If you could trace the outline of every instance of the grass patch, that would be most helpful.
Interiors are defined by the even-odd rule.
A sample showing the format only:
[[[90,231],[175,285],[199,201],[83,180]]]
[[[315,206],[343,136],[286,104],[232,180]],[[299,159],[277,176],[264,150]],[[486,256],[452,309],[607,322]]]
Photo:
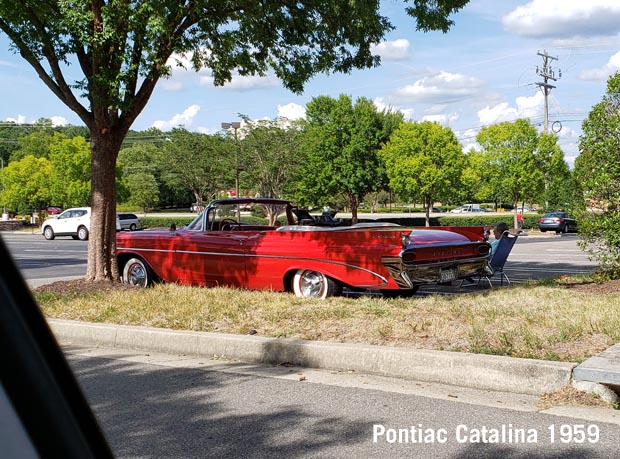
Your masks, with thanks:
[[[244,334],[253,329],[259,336],[280,337],[458,351],[577,362],[599,353],[620,339],[620,295],[589,293],[563,287],[561,281],[542,285],[530,284],[450,296],[433,295],[425,297],[390,300],[372,296],[356,298],[337,297],[324,300],[303,300],[291,294],[263,291],[251,291],[226,288],[201,288],[162,284],[149,289],[127,288],[110,288],[103,292],[81,291],[52,292],[44,289],[34,293],[46,316],[54,318],[189,330]]]

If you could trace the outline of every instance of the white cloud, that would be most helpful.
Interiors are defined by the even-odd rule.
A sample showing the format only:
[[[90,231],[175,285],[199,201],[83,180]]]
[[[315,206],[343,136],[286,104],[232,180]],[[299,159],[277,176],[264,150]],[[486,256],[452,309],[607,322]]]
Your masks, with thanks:
[[[502,18],[504,28],[509,32],[528,37],[556,37],[593,36],[614,35],[620,32],[620,2],[613,0],[534,0],[526,4],[518,7]]]
[[[69,125],[69,121],[65,118],[61,116],[52,116],[50,119],[53,127],[54,126],[64,126]]]
[[[438,123],[444,126],[449,126],[453,123],[459,119],[459,114],[454,112],[453,113],[443,114],[437,114],[427,115],[423,116],[422,121],[429,121]]]
[[[18,115],[17,118],[9,117],[6,118],[6,121],[18,124],[33,124],[37,123],[38,119],[31,118],[29,119],[23,115]],[[68,120],[61,116],[52,116],[48,118],[51,122],[52,126],[65,126],[70,124]]]
[[[478,117],[481,124],[486,125],[507,121],[513,121],[519,118],[537,118],[541,116],[544,110],[544,102],[542,92],[537,92],[534,96],[528,97],[518,97],[515,102],[517,107],[511,107],[508,102],[502,102],[493,106],[488,106],[478,111]]]
[[[27,124],[29,123],[26,118],[26,117],[22,115],[18,115],[17,118],[7,117],[6,120],[7,122],[11,122],[19,124]]]
[[[274,76],[270,75],[263,77],[257,75],[241,76],[233,73],[232,80],[220,88],[227,90],[246,91],[275,87],[279,86],[280,84],[279,80]],[[204,86],[213,86],[213,78],[210,74],[209,76],[200,76],[200,84]]]
[[[385,110],[388,111],[401,112],[406,120],[411,120],[413,117],[414,112],[415,112],[413,108],[404,108],[388,103],[384,98],[378,97],[373,100],[373,103],[377,109],[377,110],[381,111]]]
[[[509,106],[508,102],[503,102],[492,107],[488,106],[478,111],[478,117],[482,125],[488,125],[505,121],[511,121],[519,117],[516,109]]]
[[[291,103],[284,105],[277,105],[277,116],[286,118],[290,120],[295,120],[305,118],[306,111],[305,107],[298,104]]]
[[[187,108],[183,113],[175,115],[168,121],[156,120],[152,126],[163,131],[166,131],[179,126],[183,126],[186,128],[190,127],[193,123],[194,119],[197,115],[200,110],[200,106],[195,104]]]
[[[468,152],[473,149],[478,151],[481,149],[480,145],[476,142],[476,138],[478,131],[475,129],[468,129],[463,131],[456,131],[455,133],[457,137],[463,148],[463,152]]]
[[[384,60],[402,60],[410,58],[410,42],[406,39],[398,39],[393,41],[385,41],[371,47],[371,52],[380,56]]]
[[[591,69],[582,71],[577,77],[582,80],[595,81],[606,81],[608,78],[610,76],[620,69],[620,52],[618,52],[613,55],[605,65],[599,68]]]
[[[401,88],[396,91],[396,96],[409,102],[428,103],[442,103],[455,102],[463,100],[479,94],[485,84],[482,80],[469,76],[442,71],[430,76],[425,77],[410,85]]]

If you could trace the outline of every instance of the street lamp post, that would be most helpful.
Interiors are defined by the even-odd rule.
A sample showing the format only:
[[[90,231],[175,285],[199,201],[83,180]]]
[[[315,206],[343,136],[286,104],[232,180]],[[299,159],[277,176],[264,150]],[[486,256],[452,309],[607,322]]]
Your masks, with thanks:
[[[237,132],[240,127],[241,123],[239,122],[221,122],[221,128],[227,130],[231,128],[234,130],[234,134],[236,150],[235,167],[235,197],[239,198],[239,176],[241,168],[239,166],[239,150],[238,137]],[[237,220],[240,221],[240,209],[237,205]]]

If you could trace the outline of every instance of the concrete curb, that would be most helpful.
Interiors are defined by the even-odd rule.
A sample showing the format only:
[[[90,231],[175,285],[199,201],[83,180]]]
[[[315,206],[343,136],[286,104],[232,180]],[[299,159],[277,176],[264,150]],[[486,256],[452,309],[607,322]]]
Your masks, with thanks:
[[[75,343],[107,347],[209,357],[217,356],[252,363],[280,364],[286,362],[305,367],[356,372],[455,385],[479,389],[503,391],[534,395],[551,392],[569,384],[574,364],[497,356],[429,350],[274,338],[141,327],[49,319],[49,324],[57,338],[62,344]]]

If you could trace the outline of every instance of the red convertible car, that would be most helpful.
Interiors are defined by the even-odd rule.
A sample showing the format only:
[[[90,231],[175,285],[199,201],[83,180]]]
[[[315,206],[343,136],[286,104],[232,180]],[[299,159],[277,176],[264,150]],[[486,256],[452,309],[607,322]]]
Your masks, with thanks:
[[[265,289],[294,292],[297,296],[321,298],[340,294],[343,287],[356,291],[379,291],[386,296],[411,296],[420,285],[446,283],[487,272],[489,247],[483,227],[458,227],[408,228],[388,223],[363,223],[345,227],[330,214],[316,217],[284,200],[261,198],[237,198],[214,201],[185,228],[157,231],[123,232],[117,233],[117,256],[124,283],[146,286],[159,281],[202,286],[232,286],[250,289]]]

